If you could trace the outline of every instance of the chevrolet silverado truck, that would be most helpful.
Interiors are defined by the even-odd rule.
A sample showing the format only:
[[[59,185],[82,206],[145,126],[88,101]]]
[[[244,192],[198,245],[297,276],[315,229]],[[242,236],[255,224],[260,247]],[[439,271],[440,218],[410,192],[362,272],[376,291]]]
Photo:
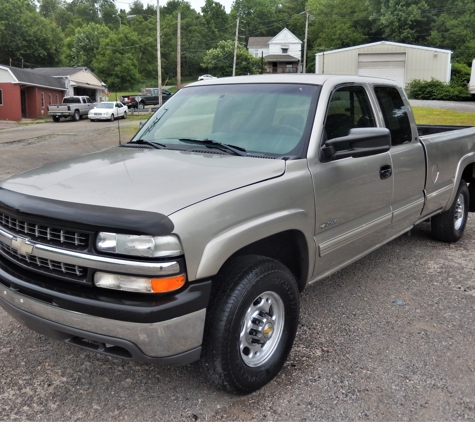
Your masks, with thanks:
[[[22,324],[38,332],[83,349],[131,360],[178,366],[199,360],[202,371],[216,387],[242,395],[261,388],[279,373],[293,345],[299,319],[299,295],[305,287],[341,269],[421,223],[430,223],[435,240],[457,242],[464,232],[469,211],[475,211],[475,128],[416,126],[410,106],[401,88],[393,81],[368,77],[319,75],[262,75],[216,79],[190,84],[178,92],[145,123],[130,142],[108,150],[31,170],[0,182],[0,305]]]
[[[71,96],[63,98],[62,104],[48,105],[48,113],[52,118],[54,122],[59,122],[63,118],[70,118],[74,121],[79,121],[83,116],[87,116],[90,110],[94,108],[95,104],[89,97],[85,96]]]

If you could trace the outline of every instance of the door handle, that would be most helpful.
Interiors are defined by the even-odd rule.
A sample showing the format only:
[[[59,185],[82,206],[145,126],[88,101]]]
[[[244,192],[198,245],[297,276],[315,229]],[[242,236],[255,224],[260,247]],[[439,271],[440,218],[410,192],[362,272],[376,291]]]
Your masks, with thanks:
[[[391,177],[392,173],[392,170],[391,165],[382,165],[380,168],[380,178],[383,180],[388,178]]]

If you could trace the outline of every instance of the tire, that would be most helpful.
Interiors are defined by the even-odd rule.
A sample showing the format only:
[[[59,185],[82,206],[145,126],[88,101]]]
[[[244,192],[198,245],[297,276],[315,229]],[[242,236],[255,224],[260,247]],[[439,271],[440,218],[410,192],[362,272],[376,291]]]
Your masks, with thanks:
[[[60,122],[60,119],[62,119],[58,116],[53,116],[52,118],[54,122]]]
[[[239,394],[247,394],[259,389],[271,381],[281,370],[293,345],[298,325],[299,311],[299,292],[295,278],[285,266],[274,260],[258,256],[240,256],[225,264],[213,283],[213,291],[208,310],[200,365],[202,371],[215,386],[226,391]]]
[[[75,121],[79,121],[81,117],[79,111],[80,110],[75,110],[73,115],[72,118]]]
[[[124,120],[127,119],[127,112],[124,111],[123,118]]]
[[[95,122],[97,120],[93,119],[90,119],[91,122]]]
[[[112,115],[111,113],[110,120],[112,122],[113,122],[115,118],[113,113]]]
[[[464,180],[462,180],[457,191],[454,201],[448,210],[438,215],[431,218],[431,229],[433,237],[438,240],[446,242],[457,242],[462,236],[467,223],[470,197],[468,188]]]
[[[138,103],[137,108],[141,110],[143,110],[145,108],[145,104],[143,102],[139,102],[141,103]]]

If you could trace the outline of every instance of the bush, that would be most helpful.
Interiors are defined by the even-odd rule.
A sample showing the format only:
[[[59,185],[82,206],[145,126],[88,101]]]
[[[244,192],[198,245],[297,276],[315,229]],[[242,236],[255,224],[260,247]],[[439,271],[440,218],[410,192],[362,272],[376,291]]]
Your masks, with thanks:
[[[455,81],[449,85],[438,80],[432,79],[431,81],[415,80],[408,84],[407,89],[409,98],[415,99],[428,100],[462,101],[469,99],[471,97],[466,85],[461,86],[460,81]]]

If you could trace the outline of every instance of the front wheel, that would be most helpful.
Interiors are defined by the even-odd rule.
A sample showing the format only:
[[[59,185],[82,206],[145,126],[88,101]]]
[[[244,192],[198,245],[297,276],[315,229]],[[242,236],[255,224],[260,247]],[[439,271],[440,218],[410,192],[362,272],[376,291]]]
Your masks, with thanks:
[[[431,218],[431,230],[434,238],[445,242],[457,242],[462,236],[468,219],[469,199],[469,191],[465,181],[462,180],[457,191],[454,201],[448,210]]]
[[[299,293],[295,278],[285,266],[274,260],[258,256],[241,256],[225,264],[213,283],[215,284],[207,316],[201,363],[202,370],[214,385],[227,391],[242,394],[248,394],[264,386],[278,374],[283,366],[291,349],[297,330],[299,314]]]
[[[123,119],[127,119],[127,112],[124,111],[123,118]]]

